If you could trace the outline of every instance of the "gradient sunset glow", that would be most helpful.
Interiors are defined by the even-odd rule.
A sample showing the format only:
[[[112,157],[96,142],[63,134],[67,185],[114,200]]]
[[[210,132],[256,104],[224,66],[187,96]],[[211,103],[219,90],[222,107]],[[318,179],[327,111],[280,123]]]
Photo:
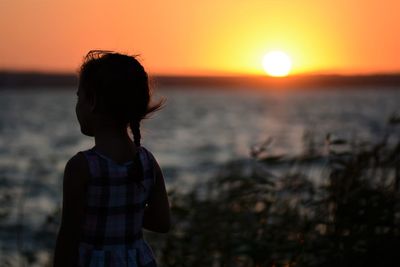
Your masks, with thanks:
[[[0,1],[0,70],[33,70],[57,72],[68,72],[75,71],[85,53],[92,49],[106,49],[141,55],[142,62],[151,73],[162,74],[200,75],[237,74],[265,74],[262,62],[264,55],[270,50],[281,50],[290,55],[292,62],[292,74],[308,72],[350,74],[361,74],[400,71],[400,37],[398,33],[400,2],[396,0],[382,1],[341,0],[335,1],[301,0],[257,0],[241,1],[215,0],[191,1],[178,0],[172,1],[138,1],[124,0],[112,2],[108,1],[50,0]]]

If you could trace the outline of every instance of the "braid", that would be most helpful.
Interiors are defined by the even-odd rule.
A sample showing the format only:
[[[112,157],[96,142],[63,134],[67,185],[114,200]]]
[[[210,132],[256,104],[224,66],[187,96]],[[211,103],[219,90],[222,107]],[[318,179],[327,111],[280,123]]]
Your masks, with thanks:
[[[141,135],[140,130],[140,122],[139,120],[135,121],[137,120],[130,122],[130,127],[132,132],[135,145],[140,146]]]
[[[128,170],[130,176],[134,177],[134,181],[139,185],[140,185],[143,190],[146,190],[143,183],[144,179],[144,172],[143,167],[140,160],[139,154],[137,154],[134,160],[134,164]],[[134,142],[135,145],[139,147],[140,145],[141,134],[140,133],[140,120],[134,120],[129,123],[133,136]],[[135,170],[137,171],[135,174]],[[138,166],[138,168],[135,167]]]

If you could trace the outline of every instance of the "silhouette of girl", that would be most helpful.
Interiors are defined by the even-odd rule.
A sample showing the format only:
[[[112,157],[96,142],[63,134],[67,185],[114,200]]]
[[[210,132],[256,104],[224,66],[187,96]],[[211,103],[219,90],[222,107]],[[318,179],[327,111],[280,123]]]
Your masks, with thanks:
[[[169,204],[161,169],[152,154],[140,144],[140,122],[149,114],[159,109],[163,102],[150,106],[150,93],[147,73],[135,57],[107,51],[90,51],[86,56],[80,70],[79,77],[78,99],[76,107],[76,113],[82,133],[95,138],[95,147],[78,153],[69,160],[65,168],[63,184],[63,196],[62,219],[57,239],[54,258],[54,266],[157,266],[151,249],[143,239],[142,228],[157,232],[165,233],[169,230],[170,224]],[[133,141],[129,136],[128,125],[132,133]]]

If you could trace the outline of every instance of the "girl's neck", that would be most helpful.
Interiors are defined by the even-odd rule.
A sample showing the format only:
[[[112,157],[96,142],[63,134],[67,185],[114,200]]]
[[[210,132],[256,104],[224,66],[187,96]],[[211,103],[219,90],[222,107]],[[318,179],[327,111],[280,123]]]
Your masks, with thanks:
[[[95,139],[95,146],[98,151],[108,156],[114,160],[118,162],[124,162],[130,160],[135,153],[137,149],[128,134],[127,129],[121,128],[101,128],[96,130],[94,137]]]

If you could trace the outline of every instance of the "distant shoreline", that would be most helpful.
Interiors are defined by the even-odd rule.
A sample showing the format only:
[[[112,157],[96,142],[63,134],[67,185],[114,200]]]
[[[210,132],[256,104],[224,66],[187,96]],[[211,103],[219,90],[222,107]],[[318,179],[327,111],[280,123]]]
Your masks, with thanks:
[[[289,89],[300,88],[310,89],[321,88],[366,88],[389,87],[395,89],[400,89],[400,73],[392,74],[358,75],[354,76],[344,75],[297,75],[281,78],[276,78],[265,76],[202,76],[167,76],[159,75],[151,76],[151,82],[156,88],[175,87],[179,86],[209,88],[249,88],[262,89],[285,88]],[[72,87],[77,87],[78,80],[76,75],[68,73],[55,74],[51,73],[27,72],[22,72],[0,71],[0,89],[33,89],[41,87],[61,88]]]

